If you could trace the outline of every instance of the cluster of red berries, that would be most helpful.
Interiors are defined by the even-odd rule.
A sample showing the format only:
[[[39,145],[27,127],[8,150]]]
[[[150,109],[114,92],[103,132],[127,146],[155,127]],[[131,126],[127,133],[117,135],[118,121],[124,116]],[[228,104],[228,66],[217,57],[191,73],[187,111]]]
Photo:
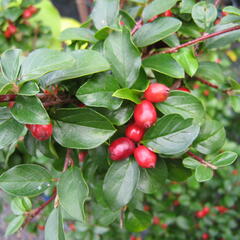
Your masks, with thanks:
[[[215,206],[215,209],[217,209],[219,213],[223,214],[229,210],[229,209],[223,206]]]
[[[137,162],[141,167],[146,168],[151,168],[155,166],[157,159],[157,155],[152,151],[145,146],[139,144],[136,148],[134,142],[139,143],[143,137],[145,130],[153,125],[157,120],[157,113],[155,108],[152,103],[162,102],[166,100],[169,94],[170,89],[166,86],[162,84],[158,83],[152,83],[147,89],[144,93],[145,99],[135,106],[134,113],[134,118],[135,122],[127,127],[125,133],[126,137],[122,137],[117,139],[113,141],[109,148],[110,156],[111,160],[122,160],[128,157],[133,154]]]
[[[171,11],[172,10],[168,10],[163,13],[155,16],[148,20],[148,22],[152,22],[158,18],[159,17],[172,17],[173,15]]]
[[[51,137],[53,130],[52,124],[51,123],[46,125],[30,124],[26,124],[26,126],[29,130],[34,138],[39,139],[37,140],[43,141],[49,139]]]
[[[196,212],[196,217],[199,218],[203,218],[207,215],[209,214],[210,210],[210,208],[209,207],[205,207],[201,210]]]
[[[4,30],[4,35],[6,39],[8,39],[15,35],[17,31],[17,28],[12,21],[8,20],[8,25],[5,31]],[[29,7],[25,9],[22,15],[23,20],[24,19],[27,19],[31,17],[35,14],[37,13],[38,9],[34,6],[29,6]]]

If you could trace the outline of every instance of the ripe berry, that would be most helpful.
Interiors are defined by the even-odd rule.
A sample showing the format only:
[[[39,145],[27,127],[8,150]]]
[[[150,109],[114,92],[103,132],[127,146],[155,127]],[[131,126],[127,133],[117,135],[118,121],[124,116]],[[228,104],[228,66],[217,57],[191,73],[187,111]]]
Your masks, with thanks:
[[[154,103],[163,102],[168,98],[169,94],[169,88],[163,84],[157,83],[153,83],[151,84],[150,84],[146,91],[144,93],[144,97],[149,101]]]
[[[51,137],[53,131],[52,124],[43,125],[33,124],[26,124],[26,126],[30,131],[32,134],[32,136],[41,141],[47,140],[47,139]]]
[[[209,90],[204,90],[203,93],[204,96],[209,96],[210,92]]]
[[[173,205],[175,206],[179,206],[180,204],[179,200],[175,199],[177,200],[174,200]]]
[[[167,229],[168,227],[168,225],[164,223],[162,224],[161,225],[162,230],[163,229]]]
[[[135,159],[139,165],[140,166],[144,168],[151,168],[155,167],[157,159],[157,155],[146,147],[147,146],[140,145],[142,146],[138,146],[134,151],[134,155]]]
[[[142,141],[141,140],[144,134],[144,129],[138,126],[137,124],[133,123],[134,124],[130,124],[126,129],[125,133],[126,137],[127,137],[132,140],[136,142]]]
[[[17,31],[17,29],[15,25],[11,23],[12,24],[9,24],[8,28],[12,35],[14,35]]]
[[[29,9],[25,9],[22,16],[23,16],[24,19],[27,19],[31,17],[32,15],[32,13]]]
[[[9,39],[12,35],[12,34],[8,28],[4,31],[4,35],[6,39]]]
[[[210,208],[208,207],[204,207],[202,210],[205,215],[206,215],[210,212]]]
[[[160,219],[158,217],[154,216],[152,220],[153,224],[156,225],[160,224]]]
[[[39,9],[32,5],[28,7],[28,10],[33,14],[37,13],[38,10]]]
[[[132,235],[131,237],[130,235],[130,240],[137,240],[137,238],[136,237]]]
[[[150,209],[151,209],[149,205],[144,205],[143,209],[145,210],[143,211],[150,211]]]
[[[72,223],[68,225],[70,230],[74,232],[76,232],[76,228],[75,224]]]
[[[80,151],[78,155],[79,162],[84,162],[85,159],[88,153],[87,151]]]
[[[207,233],[203,233],[202,235],[202,239],[205,240],[209,239],[209,235]]]
[[[156,122],[157,118],[157,114],[155,108],[152,103],[146,100],[143,100],[141,103],[136,105],[134,111],[134,115],[135,123],[140,127],[144,128],[148,128],[150,127]]]
[[[223,214],[228,211],[228,208],[227,208],[223,206],[215,206],[215,207],[218,211],[219,213]]]
[[[135,147],[134,143],[129,139],[125,137],[121,137],[112,142],[110,146],[109,147],[110,158],[113,160],[122,160],[129,157],[132,153],[133,154]]]
[[[236,169],[235,168],[232,172],[233,175],[237,176],[238,174],[238,170]]]
[[[173,15],[171,11],[172,10],[168,10],[164,12],[163,16],[168,17],[172,17]]]
[[[44,231],[45,229],[46,228],[42,225],[38,225],[37,227],[40,231]]]
[[[188,89],[183,87],[179,87],[181,88],[177,88],[176,90],[188,92],[192,92]]]

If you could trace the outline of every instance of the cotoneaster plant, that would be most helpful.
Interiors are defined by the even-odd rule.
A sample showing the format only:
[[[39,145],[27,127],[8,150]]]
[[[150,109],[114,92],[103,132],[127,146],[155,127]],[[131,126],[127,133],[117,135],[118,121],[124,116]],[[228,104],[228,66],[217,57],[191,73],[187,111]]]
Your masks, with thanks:
[[[151,214],[143,209],[143,199],[164,194],[164,188],[169,181],[181,182],[193,179],[197,182],[203,182],[211,179],[219,171],[232,164],[237,158],[237,153],[223,148],[226,137],[224,123],[215,110],[221,105],[223,113],[225,107],[232,113],[238,111],[239,91],[240,87],[233,72],[228,71],[216,60],[240,38],[239,10],[231,6],[223,9],[228,15],[221,18],[221,22],[216,24],[218,3],[186,1],[137,1],[97,0],[88,21],[79,28],[66,29],[60,36],[65,49],[59,50],[41,48],[33,51],[25,57],[20,49],[11,49],[4,52],[0,59],[1,68],[0,83],[0,148],[4,160],[1,165],[0,188],[11,197],[11,206],[14,214],[5,235],[14,234],[18,229],[30,226],[37,215],[42,214],[38,229],[45,229],[45,239],[87,239],[91,237],[98,240],[100,235],[105,239],[128,239],[130,232],[142,232],[151,226],[155,211]],[[216,101],[215,107],[212,111],[206,98],[212,96]],[[119,235],[109,232],[109,226],[126,229],[118,231]],[[210,93],[206,96],[199,91],[196,84],[200,84]],[[160,220],[161,228],[167,231],[168,224]],[[39,196],[44,197],[44,202],[38,204]],[[64,229],[63,222],[71,226]],[[71,224],[76,220],[76,230]],[[231,104],[225,105],[226,100]]]

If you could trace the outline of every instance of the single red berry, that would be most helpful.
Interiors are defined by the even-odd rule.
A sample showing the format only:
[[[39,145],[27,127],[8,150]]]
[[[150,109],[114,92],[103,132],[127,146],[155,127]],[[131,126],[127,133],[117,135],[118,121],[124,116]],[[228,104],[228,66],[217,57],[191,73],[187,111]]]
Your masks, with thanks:
[[[168,227],[168,225],[164,223],[162,224],[161,225],[162,230],[163,229],[167,229]]]
[[[144,93],[144,97],[149,101],[154,103],[163,102],[168,98],[169,94],[169,90],[170,90],[166,85],[158,83],[154,83],[150,84],[146,91]]]
[[[196,214],[197,219],[198,218],[202,218],[205,217],[205,213],[202,211],[197,211]]]
[[[181,203],[177,200],[174,200],[173,205],[175,206],[179,206],[180,204]]]
[[[177,88],[176,90],[188,92],[192,92],[190,90],[184,87],[179,87],[181,88]]]
[[[131,237],[130,235],[130,240],[137,240],[137,238],[136,237],[132,235]]]
[[[210,212],[210,208],[208,207],[204,207],[202,210],[205,215],[206,215]]]
[[[223,206],[215,206],[215,207],[219,212],[219,213],[223,214],[229,210],[229,209]]]
[[[8,107],[11,108],[14,106],[15,102],[14,101],[10,101],[8,104]]]
[[[193,86],[194,89],[196,89],[200,88],[200,85],[197,83],[196,82]]]
[[[28,7],[28,10],[33,14],[37,13],[38,10],[39,9],[32,5]]]
[[[221,22],[221,18],[217,18],[214,23],[216,25],[220,23]]]
[[[127,137],[132,140],[136,142],[142,141],[141,140],[144,134],[144,129],[138,126],[137,124],[133,123],[134,124],[130,124],[126,129],[125,133],[126,137]]]
[[[237,176],[238,174],[238,170],[236,169],[235,168],[232,172],[233,175]]]
[[[138,165],[144,168],[154,168],[156,164],[157,159],[157,155],[145,146],[141,145],[142,146],[138,146],[134,151],[134,155],[136,162],[137,160]]]
[[[120,21],[120,25],[123,26],[125,25],[124,21]]]
[[[219,58],[218,58],[214,61],[219,64],[220,63],[223,61]]]
[[[76,228],[75,224],[72,223],[68,225],[70,230],[74,232],[76,232]]]
[[[144,205],[144,211],[150,211],[150,209],[151,209],[149,205]]]
[[[17,31],[17,29],[15,25],[13,24],[9,24],[8,28],[12,35],[14,35]]]
[[[209,96],[210,92],[209,90],[204,90],[203,93],[204,96]]]
[[[132,154],[133,154],[135,148],[135,144],[129,138],[125,137],[121,137],[112,142],[110,146],[109,147],[110,158],[113,160],[122,160],[127,158]]]
[[[84,162],[85,159],[88,153],[87,151],[80,151],[78,155],[79,162]]]
[[[86,107],[86,105],[82,103],[80,103],[76,105],[81,108]]]
[[[8,27],[4,32],[4,35],[6,39],[9,39],[12,35],[11,31],[10,31]]]
[[[33,14],[28,8],[26,9],[25,9],[22,15],[23,18],[26,19],[30,18]]]
[[[26,126],[30,131],[32,134],[32,136],[41,141],[47,140],[47,139],[51,137],[53,131],[52,124],[43,125],[37,124],[26,124]]]
[[[229,13],[222,11],[222,16],[227,16]]]
[[[45,229],[46,228],[42,225],[37,225],[37,227],[40,231],[44,231]]]
[[[172,17],[173,15],[171,11],[172,10],[169,10],[165,11],[163,16],[168,17]]]
[[[154,216],[152,220],[152,223],[155,225],[159,225],[160,223],[160,219],[158,217]]]
[[[209,235],[207,233],[203,233],[202,235],[202,239],[205,240],[209,239]]]
[[[135,123],[140,127],[144,128],[148,128],[152,126],[156,121],[157,119],[157,114],[155,108],[151,102],[146,100],[143,100],[141,103],[136,105],[134,111],[134,115]]]

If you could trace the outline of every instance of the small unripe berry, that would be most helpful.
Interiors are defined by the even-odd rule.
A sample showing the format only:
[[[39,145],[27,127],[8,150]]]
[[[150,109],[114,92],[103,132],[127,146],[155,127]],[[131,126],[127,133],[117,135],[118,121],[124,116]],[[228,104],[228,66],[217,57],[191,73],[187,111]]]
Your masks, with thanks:
[[[144,134],[144,129],[138,126],[137,124],[133,123],[134,124],[130,124],[126,129],[125,133],[126,137],[127,137],[132,140],[136,142],[142,141],[141,140]]]
[[[192,92],[190,90],[184,87],[179,87],[181,88],[177,88],[176,90],[188,92]]]
[[[43,125],[37,124],[26,124],[26,126],[32,134],[32,136],[41,141],[47,140],[47,139],[51,137],[53,131],[52,124]]]
[[[170,90],[166,85],[158,83],[154,83],[150,84],[146,91],[144,93],[144,97],[149,101],[154,103],[163,102],[168,98],[169,94],[169,90]]]
[[[112,142],[110,146],[109,147],[110,158],[113,160],[122,160],[127,158],[132,154],[133,154],[135,148],[135,144],[129,138],[125,137],[121,137]]]
[[[157,114],[155,108],[151,102],[146,100],[143,100],[141,103],[136,105],[134,111],[134,115],[135,123],[140,127],[144,128],[148,128],[152,126],[156,121],[157,119]]]
[[[142,146],[138,146],[134,151],[134,155],[136,162],[137,160],[138,165],[142,167],[143,168],[154,168],[156,164],[157,159],[157,155],[145,146],[141,145]]]

